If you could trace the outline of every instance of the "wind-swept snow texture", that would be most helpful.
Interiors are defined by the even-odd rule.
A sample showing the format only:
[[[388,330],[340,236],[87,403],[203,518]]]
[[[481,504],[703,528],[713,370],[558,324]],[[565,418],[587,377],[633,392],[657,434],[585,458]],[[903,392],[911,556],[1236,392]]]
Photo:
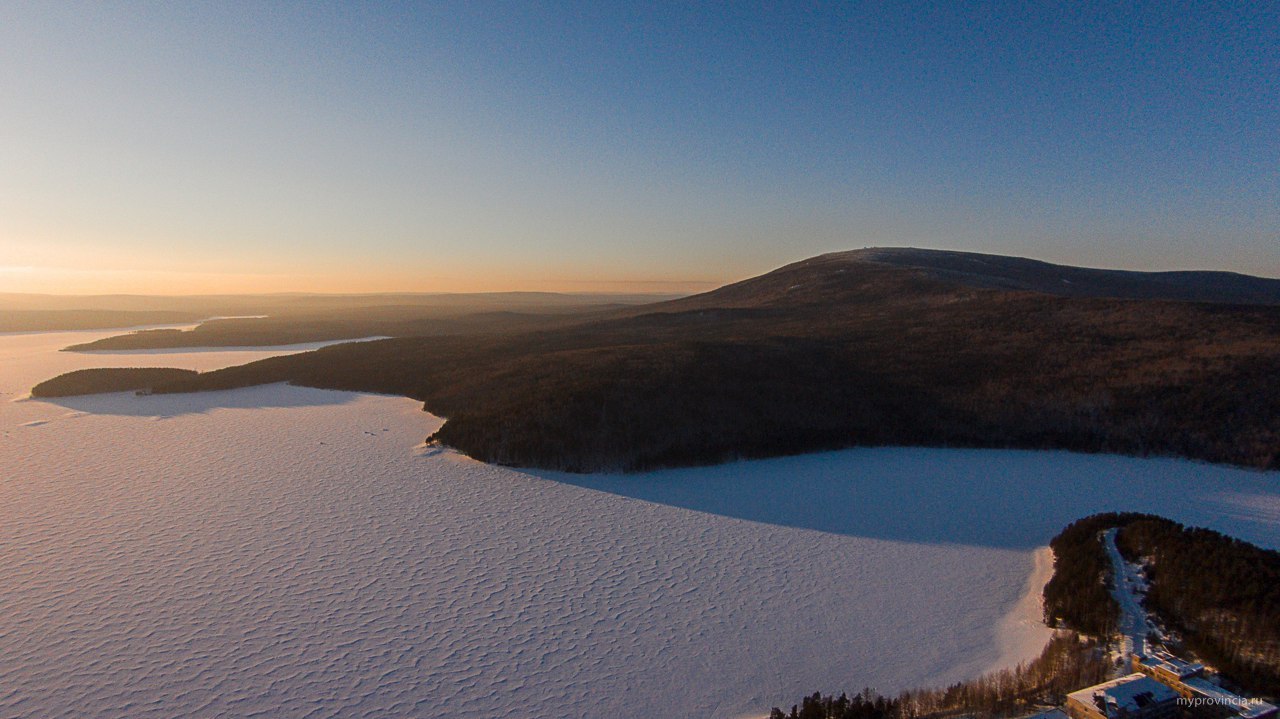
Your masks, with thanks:
[[[1193,463],[1053,453],[900,449],[858,450],[630,476],[569,476],[492,467],[418,445],[440,422],[407,399],[274,386],[227,392],[154,397],[126,394],[39,401],[20,398],[39,380],[84,366],[160,365],[204,369],[272,354],[270,350],[103,356],[56,352],[99,333],[0,336],[0,699],[0,717],[736,717],[794,701],[807,692],[876,688],[884,692],[963,679],[1037,654],[1048,633],[1037,620],[1039,588],[1048,574],[1046,541],[1071,519],[1104,509],[1153,511],[1275,547],[1280,543],[1280,476]]]

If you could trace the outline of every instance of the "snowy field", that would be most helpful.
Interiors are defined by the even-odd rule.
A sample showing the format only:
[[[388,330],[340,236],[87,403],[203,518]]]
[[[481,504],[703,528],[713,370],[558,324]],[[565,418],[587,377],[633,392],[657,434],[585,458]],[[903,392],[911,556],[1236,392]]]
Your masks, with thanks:
[[[57,349],[111,332],[0,335],[0,717],[736,717],[761,713],[815,690],[897,689],[953,681],[1036,655],[1048,635],[1038,621],[1038,591],[1049,572],[1043,544],[1069,520],[1103,509],[1147,510],[1227,531],[1267,546],[1280,546],[1280,476],[1187,462],[1054,453],[896,449],[857,450],[632,476],[572,476],[498,468],[417,446],[440,422],[407,399],[274,386],[198,395],[142,397],[125,394],[43,401],[22,399],[34,382],[87,366],[178,366],[204,370],[279,353],[259,350],[70,354]]]

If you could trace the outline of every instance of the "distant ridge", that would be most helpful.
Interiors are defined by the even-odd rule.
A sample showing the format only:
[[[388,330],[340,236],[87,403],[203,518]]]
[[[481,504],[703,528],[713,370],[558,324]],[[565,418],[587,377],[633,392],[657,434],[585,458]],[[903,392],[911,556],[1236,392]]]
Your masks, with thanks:
[[[1216,272],[1147,273],[1063,267],[1034,260],[931,250],[878,248],[820,255],[696,296],[557,319],[555,324],[504,326],[504,331],[405,336],[268,359],[156,385],[155,392],[200,391],[286,381],[313,387],[398,394],[420,399],[428,410],[449,420],[432,438],[488,462],[576,471],[621,470],[715,462],[861,445],[905,445],[1046,448],[1145,455],[1171,455],[1280,470],[1280,281]],[[93,388],[93,378],[80,376],[74,386]]]
[[[1148,272],[1085,268],[1054,264],[1033,259],[967,252],[909,248],[870,248],[821,256],[815,259],[830,258],[834,260],[861,261],[918,269],[937,279],[978,287],[1038,292],[1062,296],[1131,299],[1147,299],[1246,304],[1280,304],[1280,280],[1220,271],[1178,271]]]
[[[963,288],[1037,293],[1065,297],[1182,301],[1230,304],[1280,305],[1280,280],[1219,271],[1146,272],[1072,267],[1031,259],[966,252],[909,248],[869,248],[820,255],[780,267],[776,270],[704,293],[654,306],[669,309],[725,307],[751,307],[829,303],[852,298],[870,299],[905,292],[920,294],[952,293]]]

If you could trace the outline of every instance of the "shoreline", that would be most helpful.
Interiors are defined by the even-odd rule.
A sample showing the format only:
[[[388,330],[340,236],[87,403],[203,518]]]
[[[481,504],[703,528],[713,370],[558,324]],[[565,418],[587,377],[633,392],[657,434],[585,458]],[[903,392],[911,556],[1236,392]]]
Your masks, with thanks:
[[[996,645],[999,649],[999,658],[981,673],[993,672],[1014,667],[1020,663],[1038,657],[1055,631],[1046,625],[1043,618],[1043,588],[1054,574],[1054,560],[1052,548],[1045,546],[1035,549],[1032,554],[1033,566],[1024,586],[1024,592],[1012,609],[1000,622],[996,630]]]

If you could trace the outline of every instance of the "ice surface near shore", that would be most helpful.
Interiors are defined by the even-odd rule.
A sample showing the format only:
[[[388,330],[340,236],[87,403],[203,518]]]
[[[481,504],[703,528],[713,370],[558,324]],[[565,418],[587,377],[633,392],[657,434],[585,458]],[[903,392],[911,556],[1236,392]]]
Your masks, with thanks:
[[[131,356],[150,357],[173,355],[185,355],[213,353],[222,357],[249,356],[246,360],[232,363],[239,364],[263,357],[302,352],[323,348],[331,345],[389,339],[388,335],[373,336],[269,346],[215,346],[139,349],[75,350],[79,353],[102,358],[127,357]],[[218,361],[218,366],[231,366]]]
[[[0,403],[0,715],[117,717],[652,716],[735,717],[819,690],[896,689],[956,680],[1036,654],[1046,635],[1026,594],[1044,579],[1043,544],[1070,519],[1106,508],[1148,510],[1226,530],[1272,547],[1280,544],[1280,477],[1195,463],[1049,453],[896,449],[859,450],[622,477],[576,477],[492,467],[448,453],[414,449],[440,423],[407,399],[276,386],[157,398],[125,395]],[[0,390],[15,398],[41,379],[78,367],[129,364],[208,369],[273,353],[201,352],[109,357],[56,352],[85,334],[57,340],[53,334],[0,337]]]

